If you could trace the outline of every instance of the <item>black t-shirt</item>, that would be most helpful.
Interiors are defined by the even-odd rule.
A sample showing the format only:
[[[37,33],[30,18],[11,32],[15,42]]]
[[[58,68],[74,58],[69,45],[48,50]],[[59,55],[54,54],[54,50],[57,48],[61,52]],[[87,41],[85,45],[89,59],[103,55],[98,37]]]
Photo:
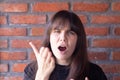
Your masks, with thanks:
[[[104,73],[101,68],[97,65],[92,63],[88,63],[90,64],[89,67],[90,71],[88,75],[87,73],[88,76],[86,76],[90,79],[88,80],[107,80],[107,79]],[[52,72],[50,77],[49,80],[55,80],[52,78],[55,78],[57,80],[65,80],[69,73],[69,68],[66,66],[56,64],[56,66],[53,72]],[[24,80],[35,80],[35,78],[37,70],[37,62],[33,62],[29,64],[28,64],[24,71]]]

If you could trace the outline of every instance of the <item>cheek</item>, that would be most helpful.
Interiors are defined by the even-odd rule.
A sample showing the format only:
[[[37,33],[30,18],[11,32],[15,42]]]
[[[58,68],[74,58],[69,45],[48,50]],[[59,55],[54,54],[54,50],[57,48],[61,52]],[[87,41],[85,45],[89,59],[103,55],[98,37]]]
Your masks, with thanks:
[[[71,37],[73,38],[69,39],[70,41],[69,42],[71,43],[69,43],[71,47],[71,50],[73,50],[73,52],[76,47],[77,41],[77,37]]]
[[[53,41],[57,40],[56,39],[56,36],[53,34],[50,35],[50,40]]]
[[[50,36],[50,42],[51,46],[54,46],[57,42],[57,36],[56,36],[52,34]]]
[[[71,45],[76,45],[77,41],[77,36],[72,36],[69,38]]]

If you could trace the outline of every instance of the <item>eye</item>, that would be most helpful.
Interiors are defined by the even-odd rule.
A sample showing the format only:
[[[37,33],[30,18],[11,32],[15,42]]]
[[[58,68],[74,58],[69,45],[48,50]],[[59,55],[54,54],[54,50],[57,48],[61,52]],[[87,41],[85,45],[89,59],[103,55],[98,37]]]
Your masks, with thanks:
[[[73,31],[69,31],[68,30],[69,34],[75,35],[76,33]]]
[[[59,29],[55,29],[54,32],[56,33],[60,33],[60,30]]]

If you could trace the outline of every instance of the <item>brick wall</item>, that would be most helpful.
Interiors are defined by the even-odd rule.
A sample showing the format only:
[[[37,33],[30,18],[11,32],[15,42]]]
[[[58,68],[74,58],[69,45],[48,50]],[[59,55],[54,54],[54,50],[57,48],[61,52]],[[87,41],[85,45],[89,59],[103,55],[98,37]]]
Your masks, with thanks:
[[[120,80],[120,0],[42,0],[0,0],[0,12],[1,10],[0,19],[0,80],[22,80],[23,76],[23,71],[26,65],[30,62],[35,59],[33,52],[28,43],[30,41],[31,41],[39,48],[43,39],[43,35],[44,35],[46,29],[46,25],[45,25],[52,15],[56,12],[62,9],[69,10],[71,10],[78,14],[84,24],[87,36],[88,42],[88,51],[89,59],[93,62],[101,66],[108,78],[108,80]]]

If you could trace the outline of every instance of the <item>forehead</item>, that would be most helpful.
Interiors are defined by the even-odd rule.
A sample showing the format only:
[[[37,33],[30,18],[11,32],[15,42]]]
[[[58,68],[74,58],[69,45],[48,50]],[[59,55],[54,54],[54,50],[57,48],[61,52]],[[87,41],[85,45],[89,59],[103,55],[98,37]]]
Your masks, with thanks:
[[[70,22],[67,20],[63,20],[57,19],[59,20],[55,20],[52,24],[52,29],[71,29]]]

